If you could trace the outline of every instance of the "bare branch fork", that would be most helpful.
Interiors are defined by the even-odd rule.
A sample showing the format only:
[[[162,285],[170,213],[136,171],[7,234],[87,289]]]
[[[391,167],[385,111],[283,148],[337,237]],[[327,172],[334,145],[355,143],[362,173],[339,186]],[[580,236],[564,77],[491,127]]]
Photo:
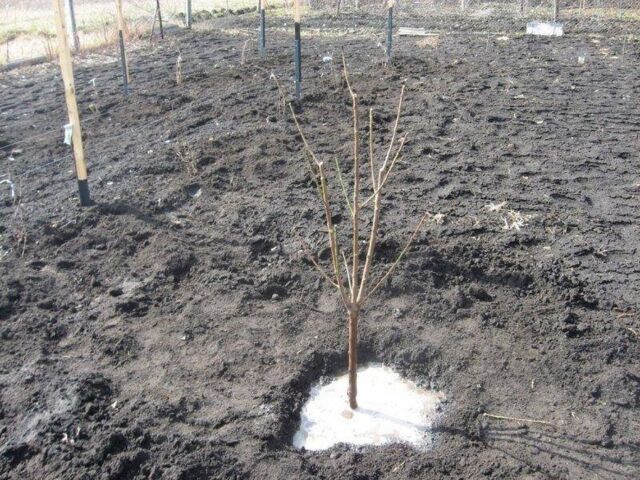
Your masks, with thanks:
[[[352,106],[353,140],[353,173],[351,198],[342,177],[339,160],[335,159],[338,177],[351,219],[351,248],[350,263],[338,244],[336,227],[333,222],[331,195],[328,184],[325,163],[319,159],[312,150],[302,129],[291,103],[289,105],[293,118],[308,157],[308,165],[324,210],[328,242],[331,255],[331,268],[329,274],[310,254],[311,262],[326,280],[337,289],[348,313],[348,324],[349,404],[352,409],[357,409],[357,374],[358,322],[360,313],[366,300],[382,286],[396,268],[412,244],[424,223],[431,217],[429,213],[425,213],[417,224],[412,234],[395,260],[375,284],[371,288],[370,281],[373,261],[380,224],[382,206],[381,202],[383,189],[401,155],[407,136],[398,139],[398,128],[404,96],[404,85],[401,89],[393,131],[386,154],[379,168],[376,166],[375,157],[373,123],[373,109],[369,109],[368,116],[369,126],[368,151],[372,193],[362,203],[361,198],[361,163],[358,97],[352,87],[344,53],[343,57],[343,73]],[[364,265],[360,266],[360,225],[362,208],[373,202],[372,218]]]

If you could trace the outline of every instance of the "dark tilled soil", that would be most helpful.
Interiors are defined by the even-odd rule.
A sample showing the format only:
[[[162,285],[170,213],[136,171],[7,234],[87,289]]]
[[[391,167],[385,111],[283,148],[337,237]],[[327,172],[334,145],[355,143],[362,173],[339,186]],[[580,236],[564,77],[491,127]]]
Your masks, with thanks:
[[[441,223],[429,223],[393,277],[366,306],[361,325],[361,360],[383,362],[448,394],[432,451],[418,452],[404,446],[300,452],[290,445],[309,387],[323,376],[345,371],[345,315],[336,295],[305,259],[304,244],[326,258],[322,214],[290,114],[281,112],[273,70],[288,95],[292,93],[291,36],[269,37],[269,54],[260,59],[253,35],[246,37],[256,16],[221,21],[210,32],[173,32],[164,44],[131,52],[132,94],[125,99],[120,90],[117,62],[96,55],[80,62],[76,74],[94,206],[79,208],[68,148],[61,143],[65,112],[58,68],[49,66],[5,74],[2,79],[1,174],[12,173],[20,201],[13,206],[4,183],[0,211],[0,477],[13,479],[404,478],[636,478],[640,475],[639,214],[640,53],[638,43],[617,40],[576,34],[553,40],[510,35],[442,34],[439,39],[397,38],[395,56],[388,67],[375,37],[356,26],[304,36],[304,97],[298,113],[311,144],[332,169],[335,156],[343,159],[344,177],[350,178],[350,100],[338,73],[340,48],[344,47],[365,120],[367,107],[374,107],[378,162],[389,139],[401,83],[407,87],[400,132],[409,135],[405,153],[385,197],[376,276],[392,263],[422,212],[442,213]],[[547,422],[504,421],[483,416],[484,412]],[[176,86],[177,49],[182,55],[183,82]],[[335,218],[345,234],[348,227],[344,211]],[[341,203],[340,189],[333,183],[335,202]]]

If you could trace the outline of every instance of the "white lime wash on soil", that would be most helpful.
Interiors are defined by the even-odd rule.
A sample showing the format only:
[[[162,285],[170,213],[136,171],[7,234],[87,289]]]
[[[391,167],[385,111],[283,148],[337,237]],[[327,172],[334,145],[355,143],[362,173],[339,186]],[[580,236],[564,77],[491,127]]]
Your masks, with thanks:
[[[293,439],[293,445],[297,448],[304,448],[308,450],[325,450],[339,443],[355,445],[382,445],[392,443],[407,443],[418,449],[428,448],[431,443],[430,429],[439,413],[439,404],[445,398],[442,393],[418,387],[415,383],[404,379],[390,368],[379,364],[373,364],[358,371],[358,408],[354,410],[349,409],[347,395],[348,379],[347,375],[339,377],[327,384],[314,386],[306,403],[301,411],[301,424]]]

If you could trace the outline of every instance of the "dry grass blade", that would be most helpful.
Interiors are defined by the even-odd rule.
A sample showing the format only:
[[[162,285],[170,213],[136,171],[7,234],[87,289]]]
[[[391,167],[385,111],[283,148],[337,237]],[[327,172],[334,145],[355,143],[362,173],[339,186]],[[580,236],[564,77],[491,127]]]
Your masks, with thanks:
[[[556,426],[554,423],[542,420],[533,419],[525,418],[512,417],[508,416],[496,415],[487,413],[483,413],[483,416],[486,417],[496,419],[498,420],[513,421],[528,423],[533,423],[547,425],[555,428]]]

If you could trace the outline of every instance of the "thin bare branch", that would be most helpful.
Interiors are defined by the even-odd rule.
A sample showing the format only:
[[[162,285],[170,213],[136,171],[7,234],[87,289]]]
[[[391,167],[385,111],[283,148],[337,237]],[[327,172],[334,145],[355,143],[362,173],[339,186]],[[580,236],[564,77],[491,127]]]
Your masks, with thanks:
[[[360,185],[359,156],[360,142],[359,133],[357,103],[357,97],[350,84],[347,65],[345,56],[343,51],[342,57],[344,74],[347,85],[352,101],[353,131],[353,153],[354,157],[353,178],[353,198],[352,221],[352,268],[351,279],[353,287],[351,290],[351,303],[355,305],[357,298],[357,289],[359,273],[359,222],[360,200]]]
[[[353,218],[353,209],[350,202],[345,182],[344,182],[341,171],[341,166],[337,157],[335,157],[335,160],[337,176],[339,182],[346,202],[347,207],[350,213]]]
[[[353,284],[352,284],[350,275],[348,267],[348,262],[345,255],[343,251],[341,251],[344,264],[344,268],[346,273],[347,281],[349,289],[349,293],[353,291]]]
[[[406,135],[400,140],[400,145],[397,152],[387,170],[384,175],[380,175],[377,181],[378,185],[373,194],[366,199],[362,204],[362,208],[369,204],[371,200],[375,198],[375,195],[381,192],[386,182],[389,177],[394,166],[399,158],[406,141],[407,135]]]
[[[309,161],[307,163],[310,172],[313,180],[315,184],[319,195],[322,200],[322,194],[320,184],[318,181],[319,172],[315,172],[313,164],[319,169],[320,163],[314,153],[307,141],[303,131],[299,123],[294,111],[291,103],[289,103],[289,107],[293,117],[295,124],[300,135],[303,141],[305,149],[313,162]]]
[[[306,256],[311,262],[314,266],[321,274],[330,284],[337,288],[338,286],[337,284],[329,275],[319,264],[311,252],[311,248],[305,240],[301,238],[302,246]]]
[[[404,135],[402,139],[400,140],[400,144],[398,150],[393,158],[391,163],[388,167],[381,182],[379,182],[379,188],[385,187],[384,186],[393,168],[400,156],[406,141],[408,135]]]
[[[331,278],[325,271],[318,263],[313,256],[308,256],[309,260],[311,261],[314,266],[327,281],[333,286],[339,289],[339,287],[337,283],[333,280]]]
[[[336,230],[333,224],[328,188],[323,164],[320,162],[318,165],[322,199],[325,212],[325,217],[328,233],[332,262],[335,278],[343,300],[346,304],[346,296],[340,268],[340,259],[338,250]]]
[[[405,86],[403,85],[401,89],[400,97],[397,110],[397,113],[391,140],[388,149],[385,159],[380,169],[380,172],[384,172],[386,168],[388,162],[394,145],[400,118],[403,101],[404,96]]]
[[[293,117],[295,124],[302,139],[304,144],[305,148],[310,155],[316,165],[316,166],[320,167],[321,163],[317,158],[312,150],[309,145],[302,129],[299,123],[296,115],[293,109],[292,103],[289,103],[289,107]]]
[[[423,215],[423,216],[417,225],[414,231],[404,247],[394,262],[388,270],[383,276],[363,299],[363,302],[377,291],[384,282],[391,274],[395,269],[402,259],[410,247],[425,221],[432,215],[428,212]]]
[[[375,195],[373,218],[367,252],[360,285],[357,296],[357,303],[361,306],[364,301],[365,291],[369,277],[375,251],[379,226],[379,222],[381,213],[381,193],[379,189]]]
[[[374,161],[375,157],[374,152],[373,129],[373,110],[371,107],[369,110],[369,160],[371,176],[372,184],[372,189],[375,191],[377,188],[375,172],[375,166]]]
[[[343,71],[349,92],[352,98],[355,95],[350,83],[349,79],[347,66],[346,63],[346,58],[344,52],[342,52],[343,70]]]

